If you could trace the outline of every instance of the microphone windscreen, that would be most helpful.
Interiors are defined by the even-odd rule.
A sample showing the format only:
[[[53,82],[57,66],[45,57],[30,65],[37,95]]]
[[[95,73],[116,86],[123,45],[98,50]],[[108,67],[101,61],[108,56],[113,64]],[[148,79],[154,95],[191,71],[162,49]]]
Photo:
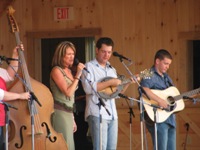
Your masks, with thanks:
[[[76,58],[75,57],[73,65],[77,66],[79,64],[79,60]]]
[[[113,52],[113,56],[118,56],[120,55],[116,52]]]

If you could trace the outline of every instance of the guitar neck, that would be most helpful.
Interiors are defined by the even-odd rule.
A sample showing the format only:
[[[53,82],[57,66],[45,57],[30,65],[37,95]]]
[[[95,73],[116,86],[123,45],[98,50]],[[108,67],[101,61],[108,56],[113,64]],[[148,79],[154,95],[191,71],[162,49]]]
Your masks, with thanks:
[[[192,95],[198,94],[200,92],[200,88],[197,88],[197,89],[187,92],[181,94],[174,97],[174,100],[179,100],[183,98],[183,96],[188,96],[188,97]]]

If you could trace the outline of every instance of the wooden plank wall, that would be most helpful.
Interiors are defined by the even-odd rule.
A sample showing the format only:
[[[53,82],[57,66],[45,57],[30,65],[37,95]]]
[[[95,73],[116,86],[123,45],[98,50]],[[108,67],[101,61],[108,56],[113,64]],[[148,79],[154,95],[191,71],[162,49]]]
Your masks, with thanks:
[[[25,54],[27,61],[29,70],[32,77],[37,79],[37,62],[34,53],[40,51],[39,48],[40,45],[37,38],[31,40],[27,37],[27,33],[32,32],[44,32],[48,35],[49,33],[58,31],[94,28],[101,28],[101,34],[95,35],[95,39],[101,36],[108,36],[112,37],[115,43],[115,51],[129,57],[134,63],[130,66],[130,70],[135,74],[146,68],[150,68],[153,62],[154,53],[159,49],[163,48],[169,50],[172,54],[174,59],[169,72],[180,92],[190,91],[193,87],[192,51],[192,46],[190,40],[200,40],[200,0],[97,0],[33,0],[14,0],[12,5],[16,11],[15,16],[19,26],[21,39],[24,44],[26,49]],[[200,148],[200,144],[198,140],[200,137],[200,125],[198,117],[200,111],[199,104],[194,105],[187,101],[185,110],[177,115],[177,143],[177,149],[183,149],[183,144],[186,132],[184,126],[187,121],[191,124],[191,129],[189,132],[188,149],[195,150]],[[127,116],[127,103],[123,100],[119,100],[117,103],[119,115],[119,140],[118,149],[129,149],[129,130],[128,117],[126,121],[123,116]],[[6,16],[5,10],[0,16],[0,55],[11,55],[11,50],[15,45],[15,40],[14,35],[9,32],[9,27]],[[62,22],[53,20],[53,8],[59,6],[74,6],[74,20]],[[133,106],[136,111],[136,118],[133,123],[134,128],[132,132],[134,149],[140,149],[140,133],[139,112],[136,106]],[[118,72],[127,76],[125,69],[117,58],[112,58],[111,63],[117,68]],[[132,85],[128,90],[126,94],[135,98],[138,96],[137,85]],[[148,135],[149,144],[150,139]]]

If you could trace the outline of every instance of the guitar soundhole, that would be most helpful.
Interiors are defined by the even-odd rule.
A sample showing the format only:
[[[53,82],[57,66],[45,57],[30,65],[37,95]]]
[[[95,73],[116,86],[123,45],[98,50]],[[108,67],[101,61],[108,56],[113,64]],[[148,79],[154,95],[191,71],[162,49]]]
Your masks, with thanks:
[[[171,105],[173,105],[175,102],[174,98],[171,96],[169,96],[168,99],[168,103]]]
[[[169,96],[167,100],[168,100],[168,106],[169,104],[168,109],[169,109],[168,112],[172,111],[176,108],[176,104],[174,98],[171,96]]]

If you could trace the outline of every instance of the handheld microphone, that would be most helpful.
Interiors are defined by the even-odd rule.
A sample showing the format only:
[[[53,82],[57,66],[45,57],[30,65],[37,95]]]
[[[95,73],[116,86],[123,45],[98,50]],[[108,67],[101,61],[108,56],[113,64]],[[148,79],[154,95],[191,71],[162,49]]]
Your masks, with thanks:
[[[183,96],[183,100],[184,99],[192,100],[195,99],[187,96]]]
[[[183,96],[183,99],[193,100],[192,101],[195,105],[197,101],[200,101],[200,99],[198,98],[194,98],[186,96]]]
[[[130,62],[132,61],[128,58],[116,52],[113,52],[113,56],[119,57],[120,59],[124,59],[129,61]]]
[[[119,93],[118,96],[126,99],[129,99],[128,96],[122,95],[124,94]]]
[[[8,61],[19,61],[19,59],[12,58],[8,58],[5,56],[0,56],[0,62],[5,61],[9,64],[10,62]]]
[[[7,106],[8,107],[18,110],[19,109],[14,106],[2,101],[0,101],[0,104],[2,104],[6,106],[6,110],[7,110]]]
[[[80,63],[78,59],[76,57],[74,60],[74,65],[76,66]],[[86,69],[88,68],[83,68],[87,73],[91,73]]]

